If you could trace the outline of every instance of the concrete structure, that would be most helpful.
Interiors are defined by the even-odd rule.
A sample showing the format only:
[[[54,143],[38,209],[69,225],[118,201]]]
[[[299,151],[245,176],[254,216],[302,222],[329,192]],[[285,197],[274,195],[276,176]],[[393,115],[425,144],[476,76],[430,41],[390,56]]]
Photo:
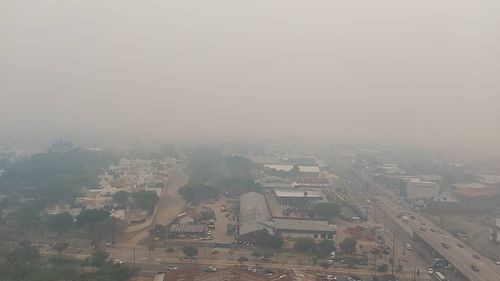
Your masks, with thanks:
[[[333,239],[337,228],[325,221],[302,219],[272,218],[264,195],[254,192],[241,195],[240,201],[240,210],[239,239],[246,241],[254,241],[255,234],[264,230],[271,234],[286,237],[296,238],[301,237],[310,237],[316,239]]]
[[[419,178],[415,177],[403,177],[402,180],[406,182],[407,188],[407,198],[414,200],[431,199],[439,197],[439,184],[435,182],[429,181],[424,181]]]
[[[260,185],[264,188],[290,188],[295,187],[295,183],[285,178],[274,176],[269,176],[262,179],[256,180],[255,182]]]
[[[315,220],[299,219],[275,218],[273,220],[275,228],[275,232],[278,236],[285,237],[297,238],[302,237],[306,237],[316,239],[329,240],[333,239],[336,232],[336,225],[331,225],[326,221]]]
[[[178,237],[183,235],[185,236],[189,236],[194,237],[192,236],[201,237],[205,233],[207,229],[205,225],[201,224],[172,224],[169,232],[172,236],[176,236]]]
[[[294,188],[289,188],[287,189],[283,188],[278,189],[273,189],[273,193],[278,203],[286,205],[301,207],[316,203],[323,202],[327,202],[326,197],[323,192],[319,190],[315,190]]]

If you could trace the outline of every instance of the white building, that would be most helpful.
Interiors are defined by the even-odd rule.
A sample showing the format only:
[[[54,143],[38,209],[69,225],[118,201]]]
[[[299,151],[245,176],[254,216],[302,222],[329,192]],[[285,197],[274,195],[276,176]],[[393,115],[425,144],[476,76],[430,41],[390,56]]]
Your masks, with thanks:
[[[439,184],[435,182],[428,181],[424,181],[419,178],[411,177],[405,177],[401,179],[406,182],[407,186],[407,198],[416,200],[421,199],[430,199],[439,197]]]

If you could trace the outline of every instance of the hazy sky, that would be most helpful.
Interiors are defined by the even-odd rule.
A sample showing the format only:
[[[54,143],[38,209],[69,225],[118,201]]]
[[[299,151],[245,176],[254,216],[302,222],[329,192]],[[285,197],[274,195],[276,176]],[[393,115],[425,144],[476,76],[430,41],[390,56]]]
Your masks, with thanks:
[[[299,137],[324,140],[398,142],[462,146],[498,147],[500,136],[500,2],[496,0],[251,0],[51,0],[0,0],[0,136],[32,136],[67,137],[108,136],[174,139],[229,139],[249,137]]]

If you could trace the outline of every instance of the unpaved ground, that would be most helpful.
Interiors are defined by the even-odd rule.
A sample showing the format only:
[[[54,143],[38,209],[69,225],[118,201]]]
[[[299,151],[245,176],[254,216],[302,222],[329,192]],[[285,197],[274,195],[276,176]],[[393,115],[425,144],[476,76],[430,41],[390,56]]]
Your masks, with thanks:
[[[187,177],[182,170],[185,167],[181,166],[170,171],[169,176],[169,181],[166,187],[162,191],[160,202],[153,218],[150,224],[139,230],[134,232],[124,234],[119,242],[119,246],[128,247],[134,247],[142,240],[148,237],[149,233],[149,229],[152,225],[159,224],[166,224],[177,216],[182,210],[185,205],[185,201],[178,193],[178,189],[187,182]]]

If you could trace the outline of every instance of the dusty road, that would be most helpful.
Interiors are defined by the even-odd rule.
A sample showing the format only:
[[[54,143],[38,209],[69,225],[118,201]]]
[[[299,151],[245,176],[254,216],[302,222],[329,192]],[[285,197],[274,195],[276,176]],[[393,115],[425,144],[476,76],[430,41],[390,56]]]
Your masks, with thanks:
[[[169,171],[169,180],[167,184],[163,189],[160,198],[160,202],[152,220],[149,224],[138,230],[129,233],[125,233],[120,239],[117,246],[117,250],[121,247],[135,247],[142,240],[148,236],[150,227],[156,224],[166,224],[177,216],[181,211],[185,205],[185,201],[178,193],[179,187],[187,183],[187,176],[183,171],[185,165],[181,165]]]

